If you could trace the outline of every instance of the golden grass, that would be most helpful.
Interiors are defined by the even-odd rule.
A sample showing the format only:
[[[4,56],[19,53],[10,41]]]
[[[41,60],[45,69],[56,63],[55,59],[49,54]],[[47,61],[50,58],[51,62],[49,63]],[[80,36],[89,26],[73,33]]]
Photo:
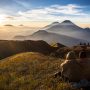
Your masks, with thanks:
[[[37,53],[27,52],[28,53],[23,53],[12,56],[8,58],[4,59],[0,61],[0,90],[76,90],[71,88],[70,84],[60,81],[58,78],[54,78],[54,73],[60,70],[61,59],[56,58]]]

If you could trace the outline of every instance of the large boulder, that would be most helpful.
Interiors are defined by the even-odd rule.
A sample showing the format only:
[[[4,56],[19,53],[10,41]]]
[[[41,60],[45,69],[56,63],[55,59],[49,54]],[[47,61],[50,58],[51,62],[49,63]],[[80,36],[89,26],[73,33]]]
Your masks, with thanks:
[[[66,57],[66,59],[61,65],[61,73],[62,77],[66,78],[70,81],[78,81],[82,79],[82,67],[76,60],[75,52],[72,51],[68,53]]]
[[[83,62],[80,62],[80,64],[82,67],[82,74],[84,79],[90,80],[90,60],[88,59]]]
[[[75,60],[69,61],[71,60],[65,60],[65,62],[61,64],[61,75],[66,78],[70,81],[76,82],[82,79],[82,69],[78,62],[74,61]]]

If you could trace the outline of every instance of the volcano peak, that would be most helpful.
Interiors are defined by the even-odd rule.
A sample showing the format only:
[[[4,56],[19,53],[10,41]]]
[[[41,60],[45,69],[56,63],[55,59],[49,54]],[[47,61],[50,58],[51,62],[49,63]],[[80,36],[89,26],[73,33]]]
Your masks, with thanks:
[[[61,23],[73,23],[69,20],[66,20]]]

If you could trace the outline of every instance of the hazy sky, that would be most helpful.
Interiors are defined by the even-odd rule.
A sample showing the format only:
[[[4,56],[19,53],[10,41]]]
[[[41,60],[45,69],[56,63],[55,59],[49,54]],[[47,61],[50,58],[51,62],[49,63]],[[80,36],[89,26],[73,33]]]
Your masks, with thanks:
[[[0,22],[1,26],[3,24],[12,24],[17,25],[21,24],[33,26],[43,26],[48,24],[54,21],[58,21],[60,22],[67,19],[71,20],[77,24],[83,27],[87,26],[90,27],[90,0],[0,0]]]

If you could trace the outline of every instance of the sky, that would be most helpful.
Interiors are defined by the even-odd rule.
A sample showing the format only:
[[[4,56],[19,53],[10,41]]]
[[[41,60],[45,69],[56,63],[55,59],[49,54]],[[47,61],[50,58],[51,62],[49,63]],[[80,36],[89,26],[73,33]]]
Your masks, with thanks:
[[[57,21],[61,22],[65,20],[70,20],[79,25],[82,27],[90,27],[90,0],[0,0],[0,25],[8,24],[19,25],[21,24],[33,27],[42,27],[46,25],[47,25],[52,22]]]

